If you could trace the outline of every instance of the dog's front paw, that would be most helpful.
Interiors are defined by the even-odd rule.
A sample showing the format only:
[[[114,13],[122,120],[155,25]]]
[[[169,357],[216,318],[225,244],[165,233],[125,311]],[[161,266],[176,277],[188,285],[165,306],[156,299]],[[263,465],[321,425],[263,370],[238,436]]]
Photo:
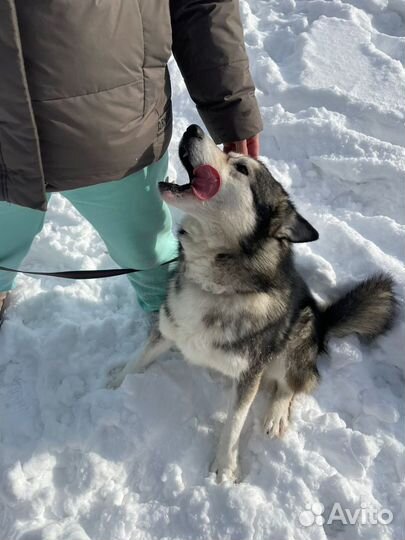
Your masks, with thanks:
[[[219,485],[226,482],[230,482],[234,483],[237,478],[237,466],[230,463],[225,464],[221,463],[216,460],[215,459],[210,468],[210,472],[215,473],[216,475],[216,480]]]
[[[272,438],[275,437],[283,437],[288,427],[289,423],[289,415],[290,413],[288,404],[281,403],[275,402],[271,406],[265,418],[264,425],[264,433]]]
[[[124,380],[126,375],[125,366],[118,366],[112,369],[111,369],[109,373],[108,374],[108,380],[106,386],[107,388],[112,389],[116,389],[121,385]]]

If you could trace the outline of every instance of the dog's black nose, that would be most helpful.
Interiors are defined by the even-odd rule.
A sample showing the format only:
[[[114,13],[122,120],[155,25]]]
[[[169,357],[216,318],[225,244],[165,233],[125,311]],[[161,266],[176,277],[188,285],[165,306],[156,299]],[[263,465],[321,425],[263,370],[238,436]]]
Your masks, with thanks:
[[[204,135],[204,133],[202,129],[197,125],[195,124],[191,124],[187,129],[185,133],[186,136],[190,137],[194,137],[198,139],[203,139]]]

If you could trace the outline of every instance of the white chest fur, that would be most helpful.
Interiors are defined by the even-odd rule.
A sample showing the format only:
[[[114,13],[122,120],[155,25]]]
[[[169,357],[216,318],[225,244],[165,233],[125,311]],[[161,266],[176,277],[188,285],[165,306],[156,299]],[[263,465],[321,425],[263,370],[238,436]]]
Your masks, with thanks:
[[[168,316],[162,308],[160,318],[160,330],[164,336],[174,342],[187,361],[193,364],[213,369],[232,378],[238,378],[241,372],[248,368],[248,360],[243,355],[226,351],[220,347],[216,341],[217,331],[208,327],[204,321],[204,315],[218,303],[218,295],[212,294],[203,290],[192,282],[186,281],[180,291],[176,291],[173,284],[170,289],[168,302],[172,317]]]

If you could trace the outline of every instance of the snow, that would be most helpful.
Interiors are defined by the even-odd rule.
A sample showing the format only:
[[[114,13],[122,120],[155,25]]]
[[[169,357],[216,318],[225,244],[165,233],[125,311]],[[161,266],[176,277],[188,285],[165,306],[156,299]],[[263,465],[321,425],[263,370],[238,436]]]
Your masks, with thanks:
[[[332,342],[330,356],[319,361],[323,382],[313,396],[298,396],[292,409],[292,427],[283,440],[267,440],[260,429],[265,403],[263,396],[255,403],[242,437],[240,483],[219,485],[207,472],[226,411],[228,381],[186,364],[175,353],[168,354],[143,375],[129,376],[119,391],[104,389],[108,370],[134,356],[146,337],[146,323],[125,277],[89,282],[58,281],[20,276],[8,317],[0,334],[0,540],[184,540],[188,539],[255,540],[395,540],[403,539],[404,493],[403,314],[394,330],[372,347],[362,346],[355,337]],[[320,231],[320,241],[298,247],[297,260],[317,298],[326,299],[333,287],[385,269],[395,277],[401,299],[404,282],[405,197],[403,191],[405,164],[405,72],[404,68],[405,10],[402,0],[247,0],[241,2],[248,50],[265,123],[262,144],[263,159],[292,195],[299,209]],[[62,197],[54,196],[43,232],[37,238],[25,265],[34,269],[54,269],[108,267],[112,264],[98,236]],[[170,176],[184,178],[175,149],[183,130],[198,118],[172,61],[175,120]],[[336,502],[353,513],[362,508],[391,511],[394,519],[388,524],[372,524],[370,519],[346,525],[338,521],[318,525],[312,521],[326,518]]]

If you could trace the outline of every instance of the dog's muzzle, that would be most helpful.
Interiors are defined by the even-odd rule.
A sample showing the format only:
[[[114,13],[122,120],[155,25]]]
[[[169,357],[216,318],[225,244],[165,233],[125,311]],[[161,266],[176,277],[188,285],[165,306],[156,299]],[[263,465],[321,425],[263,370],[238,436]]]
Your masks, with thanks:
[[[198,199],[202,201],[207,201],[216,195],[220,189],[221,185],[221,178],[219,173],[215,168],[208,164],[201,164],[194,166],[189,155],[193,153],[193,146],[203,142],[206,136],[203,130],[197,125],[194,124],[189,126],[183,135],[179,147],[179,157],[189,176],[189,184],[179,186],[172,183],[160,182],[159,186],[161,193],[170,193],[174,196],[183,196],[188,193],[192,194]]]
[[[183,136],[180,142],[179,149],[179,157],[189,176],[190,181],[193,176],[193,172],[194,168],[190,160],[190,156],[192,145],[196,144],[204,139],[205,135],[204,131],[196,124],[193,124],[188,127]]]

